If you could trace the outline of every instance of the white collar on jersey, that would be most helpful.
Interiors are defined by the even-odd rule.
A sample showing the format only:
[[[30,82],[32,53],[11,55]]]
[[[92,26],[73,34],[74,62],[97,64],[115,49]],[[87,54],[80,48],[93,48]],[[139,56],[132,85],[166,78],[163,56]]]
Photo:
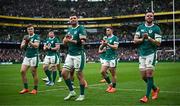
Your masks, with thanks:
[[[32,37],[36,34],[34,33],[33,35],[29,35],[29,37]]]
[[[111,38],[115,35],[111,34],[113,35],[108,36],[108,38]]]
[[[151,23],[153,24],[149,26],[145,23],[146,28],[147,27],[151,27],[154,26],[154,23]]]
[[[54,39],[56,37],[51,38],[50,36],[49,39]]]

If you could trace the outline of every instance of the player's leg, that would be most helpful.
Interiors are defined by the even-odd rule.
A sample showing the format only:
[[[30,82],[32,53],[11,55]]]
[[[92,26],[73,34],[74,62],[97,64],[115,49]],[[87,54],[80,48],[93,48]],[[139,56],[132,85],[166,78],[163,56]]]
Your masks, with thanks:
[[[25,88],[18,93],[23,94],[29,92],[28,88],[28,84],[27,80],[26,73],[28,69],[30,64],[28,59],[29,58],[25,57],[21,66],[21,70],[20,71],[22,80],[24,87]]]
[[[113,60],[111,60],[110,63],[110,68],[109,69],[111,73],[112,77],[112,88],[107,92],[112,93],[116,92],[116,74],[117,60],[115,59]]]
[[[72,86],[71,79],[70,81],[69,74],[72,67],[73,62],[71,58],[73,57],[69,55],[67,55],[65,62],[64,66],[63,64],[62,72],[62,76],[70,92],[68,95],[68,96],[65,97],[64,100],[69,100],[70,98],[75,96],[76,94],[73,87]]]
[[[38,84],[38,77],[37,70],[37,66],[33,66],[31,67],[31,71],[34,81],[34,87],[32,91],[29,93],[33,94],[37,94]]]
[[[49,86],[53,86],[55,83],[57,75],[57,70],[56,72],[57,68],[56,64],[50,64],[49,69],[51,70],[52,76],[52,81],[46,84]]]
[[[86,59],[85,54],[83,54],[79,56],[74,56],[74,66],[77,76],[77,77],[79,81],[80,86],[79,84],[80,88],[80,94],[78,98],[77,97],[76,101],[83,101],[85,98],[84,93],[85,95],[84,91],[85,93],[85,82],[84,78],[83,71],[85,65]]]
[[[30,62],[30,66],[32,75],[34,80],[34,87],[32,91],[31,90],[30,94],[37,94],[38,84],[38,75],[37,71],[38,63],[39,62],[38,57],[33,57]]]
[[[98,82],[105,83],[106,81],[102,75],[102,79]],[[103,59],[101,57],[100,59],[100,63],[102,64],[103,63]],[[108,74],[108,73],[107,72],[107,74]]]
[[[102,65],[101,66],[101,73],[103,77],[106,81],[108,85],[108,88],[106,89],[107,93],[112,87],[112,84],[110,79],[108,75],[107,74],[108,69],[110,64],[109,63],[108,61],[104,60]]]
[[[45,56],[43,64],[43,69],[47,77],[47,78],[43,78],[43,80],[48,82],[48,81],[52,81],[51,74],[50,70],[49,69],[50,57],[49,56]],[[48,80],[46,79],[48,78]]]
[[[22,64],[20,72],[21,72],[21,76],[24,87],[25,88],[18,93],[23,94],[29,92],[27,79],[26,74],[27,71],[29,66]]]
[[[62,80],[61,69],[60,62],[58,65],[57,63],[57,67],[59,78],[57,82],[61,82]]]
[[[71,68],[70,74],[70,78],[73,88],[75,88],[74,83],[74,75],[75,69],[73,68]]]
[[[153,78],[154,68],[155,70],[154,66],[155,67],[156,60],[156,56],[155,58],[156,54],[152,54],[148,56],[147,55],[146,64],[146,70],[147,82],[148,88],[147,86],[147,91],[146,96],[149,96],[150,94],[151,88],[153,90],[152,95],[152,99],[157,99],[158,98],[158,94],[160,89],[159,88],[155,86]]]
[[[50,61],[51,65],[50,63],[49,69],[51,70],[52,74],[52,81],[48,83],[50,84],[47,84],[51,86],[54,85],[57,75],[57,64],[59,64],[59,59],[57,55],[53,55],[55,56],[51,56]]]
[[[141,57],[140,55],[139,60],[139,69],[141,74],[142,80],[145,80],[143,81],[147,82],[146,71],[146,67],[145,63],[146,59],[145,57]],[[148,100],[149,99],[145,96],[144,96],[139,100],[142,102],[146,103]]]

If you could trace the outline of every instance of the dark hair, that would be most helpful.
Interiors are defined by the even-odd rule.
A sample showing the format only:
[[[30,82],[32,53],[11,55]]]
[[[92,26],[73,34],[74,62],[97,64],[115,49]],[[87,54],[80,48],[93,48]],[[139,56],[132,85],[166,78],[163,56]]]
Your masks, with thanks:
[[[147,10],[146,8],[145,14],[149,13],[153,13],[154,15],[154,11],[149,8]]]
[[[32,27],[34,26],[32,24],[28,24],[27,27],[27,28]]]
[[[54,30],[50,29],[50,30],[47,31],[49,32],[53,32],[54,34]]]
[[[106,29],[110,29],[113,30],[113,27],[112,26],[108,26],[107,28],[106,26]]]
[[[70,17],[73,16],[77,16],[78,17],[77,13],[75,12],[71,12]]]

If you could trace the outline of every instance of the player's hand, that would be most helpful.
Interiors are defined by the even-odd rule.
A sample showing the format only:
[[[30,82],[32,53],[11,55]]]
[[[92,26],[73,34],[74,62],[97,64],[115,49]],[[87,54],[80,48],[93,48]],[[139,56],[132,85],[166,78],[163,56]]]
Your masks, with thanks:
[[[103,46],[107,46],[107,41],[105,39],[102,43]]]
[[[25,35],[23,38],[24,41],[25,39],[25,44],[28,44],[30,40],[30,39],[29,35]]]
[[[148,33],[144,33],[143,36],[144,39],[148,39]]]
[[[65,36],[67,40],[68,39],[72,39],[72,36],[68,34],[68,35]]]

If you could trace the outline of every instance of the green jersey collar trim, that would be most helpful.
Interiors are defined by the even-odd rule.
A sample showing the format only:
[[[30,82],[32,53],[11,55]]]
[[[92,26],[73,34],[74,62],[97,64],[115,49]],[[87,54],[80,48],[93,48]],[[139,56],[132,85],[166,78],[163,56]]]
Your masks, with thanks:
[[[36,34],[34,33],[33,35],[29,35],[29,37],[32,37]]]

